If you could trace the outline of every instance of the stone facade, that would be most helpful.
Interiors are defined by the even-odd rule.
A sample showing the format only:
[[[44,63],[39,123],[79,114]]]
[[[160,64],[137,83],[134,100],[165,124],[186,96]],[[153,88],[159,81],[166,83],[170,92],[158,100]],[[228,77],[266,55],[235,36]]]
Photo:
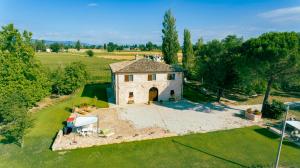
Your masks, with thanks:
[[[137,73],[123,74],[125,73],[117,74],[112,74],[112,82],[116,104],[121,105],[128,104],[129,102],[140,103],[147,103],[149,100],[149,91],[152,87],[157,88],[158,92],[158,101],[162,100],[163,101],[169,101],[171,97],[178,101],[182,98],[182,94],[183,72],[168,72],[164,73],[160,73],[156,73],[156,80],[148,81],[148,73]],[[133,75],[133,81],[125,81],[125,75]],[[168,74],[175,74],[175,80],[168,80],[167,78]],[[133,92],[133,97],[129,96],[130,92]],[[173,90],[175,94],[171,95],[171,90]]]
[[[130,104],[135,103],[146,103],[150,101],[160,101],[179,100],[182,98],[183,80],[183,71],[179,66],[175,65],[170,65],[152,60],[148,59],[138,59],[136,60],[119,62],[110,64],[112,81],[112,87],[115,103],[118,105]]]

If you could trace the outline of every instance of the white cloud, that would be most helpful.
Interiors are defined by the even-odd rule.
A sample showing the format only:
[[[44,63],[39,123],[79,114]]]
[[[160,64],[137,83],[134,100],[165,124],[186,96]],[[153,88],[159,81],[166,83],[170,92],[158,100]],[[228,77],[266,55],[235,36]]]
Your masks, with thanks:
[[[267,19],[273,22],[282,23],[287,23],[300,22],[300,6],[294,6],[296,7],[282,8],[273,10],[265,12],[259,14],[260,17]]]
[[[96,3],[90,3],[86,6],[91,7],[97,7],[99,5]]]

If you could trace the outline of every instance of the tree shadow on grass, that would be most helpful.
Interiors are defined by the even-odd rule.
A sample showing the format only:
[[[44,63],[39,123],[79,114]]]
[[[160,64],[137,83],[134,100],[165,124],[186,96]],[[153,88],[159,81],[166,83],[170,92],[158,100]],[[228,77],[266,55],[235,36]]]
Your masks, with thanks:
[[[191,149],[197,151],[208,155],[216,158],[227,162],[242,167],[250,167],[245,165],[244,165],[240,163],[227,159],[220,156],[215,155],[205,151],[198,148],[193,147],[189,145],[184,144],[173,139],[172,142],[177,144]]]
[[[84,87],[83,91],[81,95],[81,97],[97,98],[97,100],[107,101],[107,97],[106,88],[109,87],[109,83],[96,83],[94,84],[86,84]]]
[[[265,128],[257,128],[259,129],[255,129],[254,131],[262,135],[271,139],[276,139],[280,137],[280,136],[272,132]]]

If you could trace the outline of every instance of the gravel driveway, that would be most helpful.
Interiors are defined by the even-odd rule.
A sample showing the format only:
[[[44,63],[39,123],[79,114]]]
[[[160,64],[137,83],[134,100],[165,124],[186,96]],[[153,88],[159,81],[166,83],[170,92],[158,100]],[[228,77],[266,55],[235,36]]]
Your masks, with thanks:
[[[242,115],[241,110],[246,108],[243,106],[231,107],[209,103],[205,104],[201,104],[192,102],[185,100],[175,102],[165,102],[162,104],[153,104],[149,105],[143,104],[139,104],[127,105],[122,107],[118,107],[117,110],[121,119],[128,120],[132,122],[134,126],[138,128],[155,127],[160,127],[170,131],[170,132],[178,134],[185,134],[191,132],[207,132],[211,131],[229,129],[253,125],[254,123],[243,118]]]

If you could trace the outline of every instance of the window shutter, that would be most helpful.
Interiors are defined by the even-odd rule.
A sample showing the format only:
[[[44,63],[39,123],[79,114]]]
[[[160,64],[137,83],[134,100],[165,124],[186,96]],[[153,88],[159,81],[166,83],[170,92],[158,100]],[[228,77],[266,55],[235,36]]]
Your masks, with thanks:
[[[150,74],[148,74],[148,81],[151,81],[152,79],[152,75]]]
[[[125,75],[125,81],[128,82],[129,80],[129,75]]]

